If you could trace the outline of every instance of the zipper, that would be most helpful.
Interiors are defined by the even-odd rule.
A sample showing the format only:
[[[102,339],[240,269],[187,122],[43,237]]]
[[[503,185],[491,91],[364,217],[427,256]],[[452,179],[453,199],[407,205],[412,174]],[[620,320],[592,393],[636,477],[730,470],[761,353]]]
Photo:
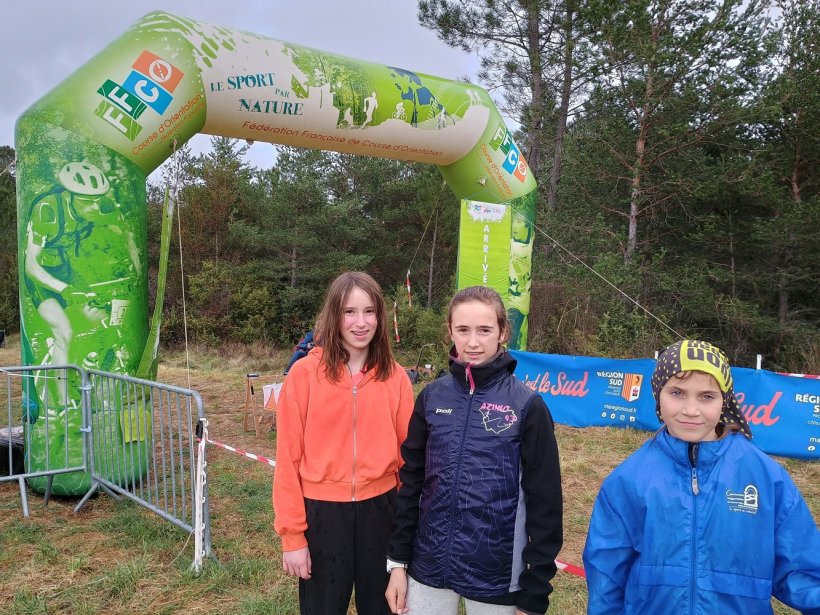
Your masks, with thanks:
[[[471,369],[472,364],[467,363],[465,369],[465,381],[469,389],[470,396],[474,395],[475,385],[474,380],[472,376]]]
[[[691,545],[691,571],[690,594],[690,613],[694,615],[695,611],[697,576],[697,556],[696,541],[698,521],[697,517],[698,505],[696,497],[699,493],[697,473],[698,443],[689,443],[689,450],[690,461],[692,466],[691,471],[691,476],[693,515],[693,521]]]
[[[448,522],[447,561],[451,556],[451,551],[453,539],[452,525],[458,498],[458,493],[457,486],[460,482],[460,477],[463,459],[463,452],[471,414],[471,408],[475,389],[474,384],[470,370],[470,364],[467,364],[465,379],[469,387],[469,395],[467,407],[458,455],[458,463],[454,479],[450,512]],[[444,577],[445,587],[447,584],[449,566],[444,570]]]
[[[357,460],[357,385],[353,385],[352,390],[353,400],[352,423],[352,463],[351,486],[351,501],[356,502],[356,480],[355,475]],[[353,372],[348,365],[348,370],[350,373],[352,383]]]

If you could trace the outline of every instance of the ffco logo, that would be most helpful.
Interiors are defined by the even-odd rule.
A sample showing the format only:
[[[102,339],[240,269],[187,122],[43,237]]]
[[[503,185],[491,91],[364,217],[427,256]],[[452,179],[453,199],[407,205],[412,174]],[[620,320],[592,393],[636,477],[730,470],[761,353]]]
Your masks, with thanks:
[[[95,111],[95,115],[105,120],[133,142],[142,129],[141,125],[136,121],[148,107],[161,116],[166,111],[173,99],[172,94],[184,75],[181,70],[157,55],[145,50],[132,65],[132,70],[121,85],[109,78],[96,91],[104,97]]]

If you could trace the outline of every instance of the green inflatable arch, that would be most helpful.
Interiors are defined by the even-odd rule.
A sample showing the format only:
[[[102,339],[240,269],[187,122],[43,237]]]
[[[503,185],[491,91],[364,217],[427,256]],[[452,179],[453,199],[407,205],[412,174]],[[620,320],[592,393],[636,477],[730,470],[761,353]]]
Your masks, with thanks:
[[[535,182],[487,92],[478,87],[396,68],[364,62],[162,12],[150,13],[25,112],[16,125],[19,270],[24,365],[72,363],[120,373],[136,374],[149,337],[146,250],[146,176],[195,134],[200,133],[436,164],[453,191],[464,200],[462,220],[471,216],[479,225],[470,240],[477,253],[461,252],[459,286],[477,282],[495,286],[510,301],[511,315],[527,323]],[[42,412],[76,414],[67,421],[51,421],[51,428],[66,424],[70,433],[44,433],[43,421],[29,421],[33,445],[26,455],[28,472],[45,468],[46,456],[64,460],[66,445],[80,463],[78,392],[46,391],[43,384],[26,404]],[[501,220],[514,227],[515,216],[524,221],[526,240],[508,243],[495,279],[488,278],[488,258],[497,258],[498,249],[489,249],[489,223]],[[88,490],[88,478],[65,474],[54,479],[54,493],[78,494]],[[517,233],[506,230],[506,241]],[[513,347],[524,346],[516,337]]]

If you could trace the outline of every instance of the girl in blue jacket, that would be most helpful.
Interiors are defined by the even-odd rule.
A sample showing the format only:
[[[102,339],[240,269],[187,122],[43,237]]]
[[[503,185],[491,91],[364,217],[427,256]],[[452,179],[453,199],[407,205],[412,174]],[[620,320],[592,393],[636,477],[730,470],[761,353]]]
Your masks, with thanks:
[[[510,324],[498,292],[485,287],[470,287],[457,292],[450,305],[447,324],[454,346],[450,354],[450,373],[428,385],[417,398],[401,453],[405,462],[399,474],[401,483],[386,567],[391,574],[386,594],[392,613],[456,615],[460,598],[465,597],[468,615],[544,614],[549,604],[550,581],[556,572],[555,558],[562,544],[562,496],[558,454],[551,416],[542,398],[513,375],[516,362],[502,346],[509,336]]]
[[[805,502],[786,470],[750,443],[751,432],[735,398],[728,359],[717,347],[703,341],[685,340],[669,346],[660,356],[651,382],[662,430],[612,472],[603,484],[595,503],[583,556],[589,593],[588,613],[649,614],[771,614],[771,596],[806,614],[820,615],[820,533]]]

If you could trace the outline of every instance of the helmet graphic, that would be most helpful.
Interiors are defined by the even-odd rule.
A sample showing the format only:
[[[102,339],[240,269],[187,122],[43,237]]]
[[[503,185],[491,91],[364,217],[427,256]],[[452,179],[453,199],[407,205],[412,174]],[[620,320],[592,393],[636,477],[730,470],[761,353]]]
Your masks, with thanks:
[[[59,182],[69,191],[76,194],[91,196],[97,196],[102,195],[108,192],[110,186],[107,178],[99,168],[87,162],[73,162],[65,165],[59,172]]]

